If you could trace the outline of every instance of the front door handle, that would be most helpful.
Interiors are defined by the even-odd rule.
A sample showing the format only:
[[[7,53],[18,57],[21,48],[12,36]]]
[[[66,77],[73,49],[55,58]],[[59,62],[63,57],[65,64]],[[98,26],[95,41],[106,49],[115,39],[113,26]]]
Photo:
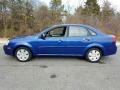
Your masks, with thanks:
[[[87,41],[91,41],[91,38],[85,38],[82,40]]]
[[[64,41],[60,40],[57,42],[60,43]]]

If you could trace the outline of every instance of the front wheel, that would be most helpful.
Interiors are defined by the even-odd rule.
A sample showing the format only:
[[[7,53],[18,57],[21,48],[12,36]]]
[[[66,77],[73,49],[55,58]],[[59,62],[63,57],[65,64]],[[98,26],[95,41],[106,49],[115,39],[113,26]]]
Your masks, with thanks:
[[[93,62],[97,62],[101,59],[102,55],[102,52],[97,48],[91,48],[91,50],[90,48],[86,54],[86,59],[89,61],[95,63]]]
[[[15,57],[21,62],[25,62],[31,60],[32,56],[32,54],[30,50],[31,49],[29,49],[25,47],[20,47],[16,49],[15,53]]]

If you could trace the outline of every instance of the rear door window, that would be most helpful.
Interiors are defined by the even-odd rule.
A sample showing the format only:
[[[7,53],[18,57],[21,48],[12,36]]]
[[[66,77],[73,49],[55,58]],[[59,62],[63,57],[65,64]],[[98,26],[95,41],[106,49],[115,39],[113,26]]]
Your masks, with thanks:
[[[69,29],[69,35],[67,36],[72,37],[74,37],[87,36],[90,34],[86,28],[79,26],[70,26]]]

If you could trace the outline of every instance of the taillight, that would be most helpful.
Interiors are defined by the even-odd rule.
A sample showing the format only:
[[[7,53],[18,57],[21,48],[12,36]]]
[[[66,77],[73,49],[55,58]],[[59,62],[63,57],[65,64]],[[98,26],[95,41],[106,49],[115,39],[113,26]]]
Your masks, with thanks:
[[[112,35],[113,42],[116,42],[116,38],[117,39],[115,35]]]

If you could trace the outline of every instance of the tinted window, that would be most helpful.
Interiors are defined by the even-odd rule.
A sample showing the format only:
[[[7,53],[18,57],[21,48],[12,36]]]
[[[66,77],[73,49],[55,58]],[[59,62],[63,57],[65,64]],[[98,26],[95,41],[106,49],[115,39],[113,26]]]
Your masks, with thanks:
[[[66,27],[59,27],[57,28],[56,28],[46,33],[47,35],[47,37],[61,37],[65,36],[66,31]]]
[[[69,29],[69,36],[71,37],[84,36],[88,36],[89,34],[88,30],[86,28],[78,26],[70,26]]]

